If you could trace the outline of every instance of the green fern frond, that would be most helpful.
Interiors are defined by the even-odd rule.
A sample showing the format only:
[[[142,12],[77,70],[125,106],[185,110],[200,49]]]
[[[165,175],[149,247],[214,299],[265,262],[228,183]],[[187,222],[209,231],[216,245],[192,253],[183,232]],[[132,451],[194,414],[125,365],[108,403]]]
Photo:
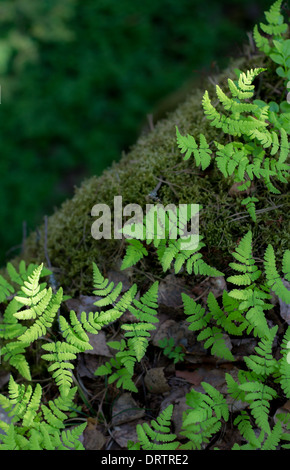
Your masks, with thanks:
[[[25,356],[26,349],[31,343],[27,343],[16,341],[12,341],[3,346],[0,351],[4,361],[9,362],[11,366],[15,368],[26,380],[31,381],[31,376],[30,367],[27,360]]]
[[[210,438],[220,430],[221,426],[221,418],[227,421],[229,417],[229,413],[228,406],[222,394],[209,384],[202,382],[202,385],[206,393],[204,394],[193,389],[186,395],[186,403],[189,407],[184,413],[182,427],[180,434],[184,436],[188,439],[187,443],[182,445],[179,449],[189,449],[193,450],[203,448],[204,445],[209,442]]]
[[[187,316],[187,320],[190,324],[187,328],[192,331],[197,331],[201,330],[207,326],[210,319],[210,315],[205,315],[205,308],[202,307],[190,297],[187,294],[183,293],[181,294],[182,298],[184,307],[184,311]]]
[[[264,260],[265,274],[267,279],[267,283],[276,294],[283,301],[288,304],[290,303],[290,292],[283,283],[278,273],[276,266],[276,262],[274,250],[272,245],[268,245],[264,255]],[[290,250],[286,250],[283,260],[283,269],[287,272],[289,271],[289,267],[288,263],[290,254]]]
[[[236,445],[233,448],[233,450],[242,450],[240,449],[249,450],[255,450],[261,448],[261,442],[264,437],[264,432],[261,433],[259,437],[257,437],[254,430],[252,426],[250,417],[246,411],[242,410],[234,421],[234,425],[238,427],[239,430],[244,439],[249,443],[241,447]]]
[[[278,325],[270,330],[270,334],[268,338],[262,338],[258,345],[255,349],[256,354],[254,355],[246,356],[244,359],[248,368],[258,375],[259,377],[264,378],[268,376],[273,374],[277,369],[278,365],[277,361],[273,358],[272,351],[272,345],[278,329]]]
[[[148,255],[148,252],[140,240],[136,239],[127,239],[127,243],[128,243],[126,252],[125,256],[122,261],[121,270],[124,270],[132,266],[137,264],[143,257]]]
[[[146,423],[141,424],[137,424],[136,431],[137,431],[138,441],[135,443],[129,441],[128,446],[128,450],[159,450],[174,450],[178,448],[180,444],[176,439],[176,435],[170,432],[171,419],[173,411],[173,406],[169,405],[166,409],[162,411],[156,420],[152,420],[150,424]]]
[[[77,358],[76,353],[83,352],[75,346],[64,342],[56,341],[58,342],[43,344],[42,347],[44,350],[50,352],[41,356],[43,360],[49,361],[53,363],[48,367],[48,371],[53,373],[52,375],[56,383],[59,388],[61,395],[66,396],[70,389],[73,380],[72,375],[72,371],[74,368],[73,364],[69,361],[73,361]]]
[[[63,337],[65,338],[66,342],[76,347],[79,351],[83,352],[87,350],[92,350],[93,348],[89,342],[89,338],[85,332],[83,328],[82,324],[78,319],[74,311],[70,311],[70,323],[62,316],[59,317],[59,323],[62,333]]]
[[[46,335],[47,329],[51,327],[62,302],[63,296],[63,291],[61,287],[53,296],[50,287],[46,294],[43,298],[36,306],[36,310],[38,317],[34,323],[19,337],[19,341],[32,343],[40,337]],[[19,311],[14,316],[21,319],[26,319],[26,311]]]
[[[259,201],[258,198],[254,197],[247,197],[249,198],[245,198],[241,203],[241,204],[245,205],[247,210],[251,217],[254,222],[256,222],[256,216],[255,203]]]
[[[188,160],[191,156],[193,154],[195,161],[197,167],[201,166],[202,170],[204,170],[210,165],[211,161],[211,157],[212,151],[211,151],[204,135],[200,133],[200,145],[198,146],[195,140],[192,136],[188,134],[187,136],[182,136],[176,125],[177,144],[181,151],[181,153],[185,153],[184,160]]]
[[[220,328],[216,327],[208,327],[198,334],[197,341],[204,341],[204,348],[207,349],[211,347],[211,354],[220,358],[232,361],[234,360],[234,358],[228,346],[227,346],[225,338],[223,332]]]
[[[287,398],[290,399],[290,325],[288,327],[283,338],[280,351],[282,356],[279,362],[279,371],[275,374],[278,378],[277,382],[279,382]]]
[[[246,401],[250,403],[250,409],[253,416],[255,420],[257,425],[264,431],[268,434],[271,432],[269,422],[269,415],[270,401],[277,396],[276,391],[272,388],[265,384],[257,381],[252,382],[244,383],[240,385],[240,389],[246,392],[245,397]]]

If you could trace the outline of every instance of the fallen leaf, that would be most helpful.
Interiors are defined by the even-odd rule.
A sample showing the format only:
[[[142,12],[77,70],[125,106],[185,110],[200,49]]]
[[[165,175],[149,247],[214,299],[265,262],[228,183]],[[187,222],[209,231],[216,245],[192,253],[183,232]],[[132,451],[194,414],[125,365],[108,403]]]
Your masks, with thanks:
[[[108,357],[112,357],[112,355],[107,345],[105,332],[101,331],[96,335],[96,334],[87,333],[87,334],[89,338],[90,345],[94,348],[91,350],[89,350],[85,352],[85,354],[98,355]]]
[[[82,378],[82,377],[95,378],[95,377],[94,373],[101,364],[101,362],[98,356],[94,355],[81,354],[78,356],[77,367],[77,371],[78,375]]]
[[[112,436],[113,438],[121,448],[123,448],[127,449],[128,440],[129,441],[133,441],[135,444],[138,440],[138,438],[136,430],[137,424],[141,424],[141,425],[146,421],[142,420],[138,420],[136,421],[135,421],[118,426],[115,426],[113,430],[112,431]]]
[[[77,315],[77,317],[79,317],[83,311],[87,313],[91,312],[95,312],[99,310],[99,308],[93,304],[98,300],[102,298],[98,296],[90,296],[80,295],[79,298],[74,299],[70,299],[65,302],[66,305],[69,310],[74,310]]]
[[[115,286],[116,285],[120,282],[122,282],[122,291],[120,292],[124,292],[126,291],[131,287],[131,283],[129,280],[127,275],[123,272],[111,270],[109,271],[108,272],[107,277],[110,282],[114,282]]]
[[[180,370],[176,370],[175,373],[176,377],[184,379],[188,383],[192,384],[196,386],[200,385],[200,384],[203,379],[202,374],[201,376],[198,370],[192,371]]]
[[[145,412],[143,408],[140,408],[132,397],[129,393],[124,393],[117,399],[113,406],[112,413],[112,425],[115,426],[134,420],[139,419],[144,416]]]
[[[150,393],[157,393],[155,394],[168,392],[170,389],[164,374],[164,370],[163,366],[158,368],[153,368],[149,370],[145,376],[144,380],[146,387]]]
[[[254,184],[252,182],[250,187],[246,189],[241,191],[237,188],[243,184],[243,182],[235,182],[231,187],[228,192],[231,197],[236,197],[239,195],[248,195],[254,192],[255,188]]]
[[[86,429],[84,430],[83,437],[83,444],[86,450],[101,450],[105,444],[107,439],[105,437],[101,431],[97,429],[97,425],[94,419],[89,419],[88,422]]]
[[[158,296],[158,304],[173,308],[181,308],[183,304],[181,294],[187,291],[186,285],[184,281],[183,281],[173,274],[169,274],[161,281],[159,285]]]

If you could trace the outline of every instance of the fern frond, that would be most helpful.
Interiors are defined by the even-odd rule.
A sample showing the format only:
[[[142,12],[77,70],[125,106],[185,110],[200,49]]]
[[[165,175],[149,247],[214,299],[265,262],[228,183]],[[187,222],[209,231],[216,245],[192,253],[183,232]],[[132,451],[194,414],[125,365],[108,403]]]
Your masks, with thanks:
[[[245,398],[250,404],[250,409],[253,416],[258,426],[269,435],[271,431],[269,423],[269,417],[270,401],[277,396],[276,391],[272,388],[265,384],[257,381],[252,382],[244,383],[240,385],[240,389],[246,392]]]
[[[166,409],[161,412],[157,419],[151,421],[150,426],[148,423],[138,424],[136,428],[138,439],[137,443],[130,442],[128,446],[129,450],[165,450],[174,450],[178,448],[180,444],[176,439],[176,435],[170,432],[170,427],[173,410],[173,405],[169,405]]]
[[[68,343],[76,347],[79,351],[83,352],[87,350],[92,350],[93,348],[89,342],[89,338],[83,329],[82,324],[78,319],[74,311],[72,309],[70,312],[70,323],[62,316],[59,317],[59,324],[62,331],[62,334],[66,341]]]
[[[189,408],[185,411],[183,419],[181,435],[183,435],[190,441],[179,448],[181,449],[201,449],[209,440],[221,427],[221,417],[227,422],[229,415],[228,406],[222,394],[209,384],[203,382],[202,385],[206,393],[204,394],[193,389],[186,395],[186,402]]]
[[[204,170],[210,165],[211,161],[211,157],[212,151],[211,151],[204,135],[200,133],[200,145],[198,146],[193,136],[187,134],[187,136],[182,136],[176,125],[177,144],[181,151],[181,153],[185,153],[184,160],[188,160],[191,156],[193,154],[195,161],[197,167],[201,166],[202,170]]]
[[[290,292],[283,283],[278,273],[276,266],[276,262],[275,255],[273,247],[269,244],[265,252],[264,257],[264,261],[265,273],[269,287],[272,289],[281,300],[288,304],[290,303]],[[286,250],[283,261],[283,269],[289,271],[289,265],[285,266],[287,260],[288,264],[290,254],[290,250]]]
[[[278,329],[278,325],[270,330],[270,334],[268,338],[262,338],[258,345],[255,348],[256,355],[251,355],[244,358],[248,368],[255,372],[259,376],[263,378],[273,374],[277,370],[278,366],[277,361],[273,358],[272,351],[272,345]]]
[[[132,266],[137,264],[143,257],[148,255],[148,252],[140,240],[136,239],[127,239],[127,243],[128,243],[125,256],[122,261],[121,270],[124,270]]]
[[[280,351],[282,355],[281,359],[279,361],[279,369],[276,375],[281,386],[285,394],[288,399],[290,398],[290,327],[289,325],[286,331],[282,342]]]
[[[187,329],[194,331],[198,331],[201,330],[207,326],[210,319],[210,315],[205,315],[205,308],[202,307],[190,297],[186,293],[181,293],[184,307],[184,311],[187,316],[187,320],[190,324]]]
[[[57,341],[56,343],[49,343],[42,345],[42,348],[50,353],[40,356],[45,360],[53,363],[48,367],[48,371],[53,372],[52,376],[55,380],[56,383],[59,388],[61,395],[67,396],[73,380],[71,371],[74,369],[74,365],[69,361],[74,361],[76,358],[76,354],[82,351],[75,346],[64,342]]]

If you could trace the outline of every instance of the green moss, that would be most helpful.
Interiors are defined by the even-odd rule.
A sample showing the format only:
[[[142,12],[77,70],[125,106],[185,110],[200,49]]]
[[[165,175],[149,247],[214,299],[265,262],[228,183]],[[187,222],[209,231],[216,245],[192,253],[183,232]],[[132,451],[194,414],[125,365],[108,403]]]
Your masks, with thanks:
[[[161,203],[200,203],[204,209],[201,215],[200,231],[205,237],[207,250],[204,255],[211,265],[223,270],[229,254],[234,248],[239,238],[251,229],[254,235],[256,256],[262,256],[268,243],[272,243],[278,256],[289,244],[289,215],[285,209],[287,201],[284,187],[280,196],[269,195],[264,186],[258,185],[259,198],[257,223],[253,224],[249,216],[238,218],[246,215],[244,206],[240,204],[241,199],[231,196],[229,192],[232,182],[226,181],[216,169],[211,168],[204,172],[194,167],[192,160],[184,162],[176,143],[175,126],[177,125],[182,133],[189,133],[196,137],[202,132],[209,142],[215,139],[222,142],[223,134],[219,136],[216,129],[210,126],[204,115],[200,101],[206,88],[213,97],[215,93],[213,79],[200,84],[175,111],[159,122],[153,131],[146,135],[141,136],[131,151],[98,178],[94,176],[86,181],[77,189],[73,198],[67,201],[48,219],[47,242],[47,251],[58,282],[71,294],[91,292],[91,269],[92,261],[96,262],[104,272],[117,265],[124,254],[124,246],[120,241],[108,240],[95,241],[91,235],[91,226],[94,220],[91,214],[92,207],[98,203],[105,203],[112,207],[114,196],[123,195],[123,207],[129,203],[137,203],[144,207],[146,203],[154,203],[149,194],[156,186],[159,180],[164,180],[157,194]],[[30,262],[46,262],[44,246],[44,226],[34,233],[26,240],[25,250],[20,257]],[[215,82],[226,87],[228,77],[235,78],[234,68],[246,69],[264,66],[264,58],[260,54],[246,58],[242,58],[232,63],[229,68],[214,78]],[[265,74],[259,88],[267,86],[267,74]]]

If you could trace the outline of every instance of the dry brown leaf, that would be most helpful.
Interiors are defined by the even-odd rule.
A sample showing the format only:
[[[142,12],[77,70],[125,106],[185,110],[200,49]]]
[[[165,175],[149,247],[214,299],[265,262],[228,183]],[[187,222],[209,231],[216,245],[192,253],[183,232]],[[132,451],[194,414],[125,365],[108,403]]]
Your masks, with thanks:
[[[175,373],[176,377],[184,379],[188,383],[192,384],[196,386],[200,385],[200,384],[203,379],[202,375],[200,374],[198,370],[192,371],[180,370],[176,370]]]
[[[138,442],[138,438],[136,430],[137,424],[141,424],[141,425],[146,421],[142,420],[138,420],[136,421],[135,421],[118,426],[115,426],[113,430],[112,431],[112,436],[113,438],[121,448],[123,448],[127,449],[127,445],[128,441]]]
[[[142,418],[146,412],[138,406],[136,402],[129,393],[124,393],[118,398],[114,404],[112,411],[112,425],[115,426],[131,421]]]
[[[97,421],[91,418],[89,420],[88,418],[88,423],[86,429],[84,430],[83,437],[83,444],[86,450],[101,450],[104,446],[107,440],[101,431],[97,428]]]
[[[87,313],[91,312],[95,312],[99,310],[99,308],[93,304],[95,303],[95,302],[101,298],[102,297],[96,296],[90,296],[80,295],[79,298],[74,299],[70,299],[65,302],[66,305],[69,310],[74,310],[77,315],[77,317],[79,317],[83,311]]]
[[[96,335],[96,334],[87,333],[87,334],[89,338],[90,345],[94,348],[91,350],[89,350],[85,352],[85,354],[98,355],[108,357],[112,357],[112,355],[107,345],[105,332],[101,331]]]
[[[153,368],[149,370],[145,376],[144,380],[147,390],[151,393],[157,393],[155,394],[168,392],[170,389],[164,374],[164,370],[163,366],[158,368]]]
[[[169,274],[161,281],[159,285],[158,296],[158,304],[161,305],[172,308],[182,308],[183,303],[181,295],[183,292],[187,292],[188,288],[186,287],[186,283],[173,274]]]

